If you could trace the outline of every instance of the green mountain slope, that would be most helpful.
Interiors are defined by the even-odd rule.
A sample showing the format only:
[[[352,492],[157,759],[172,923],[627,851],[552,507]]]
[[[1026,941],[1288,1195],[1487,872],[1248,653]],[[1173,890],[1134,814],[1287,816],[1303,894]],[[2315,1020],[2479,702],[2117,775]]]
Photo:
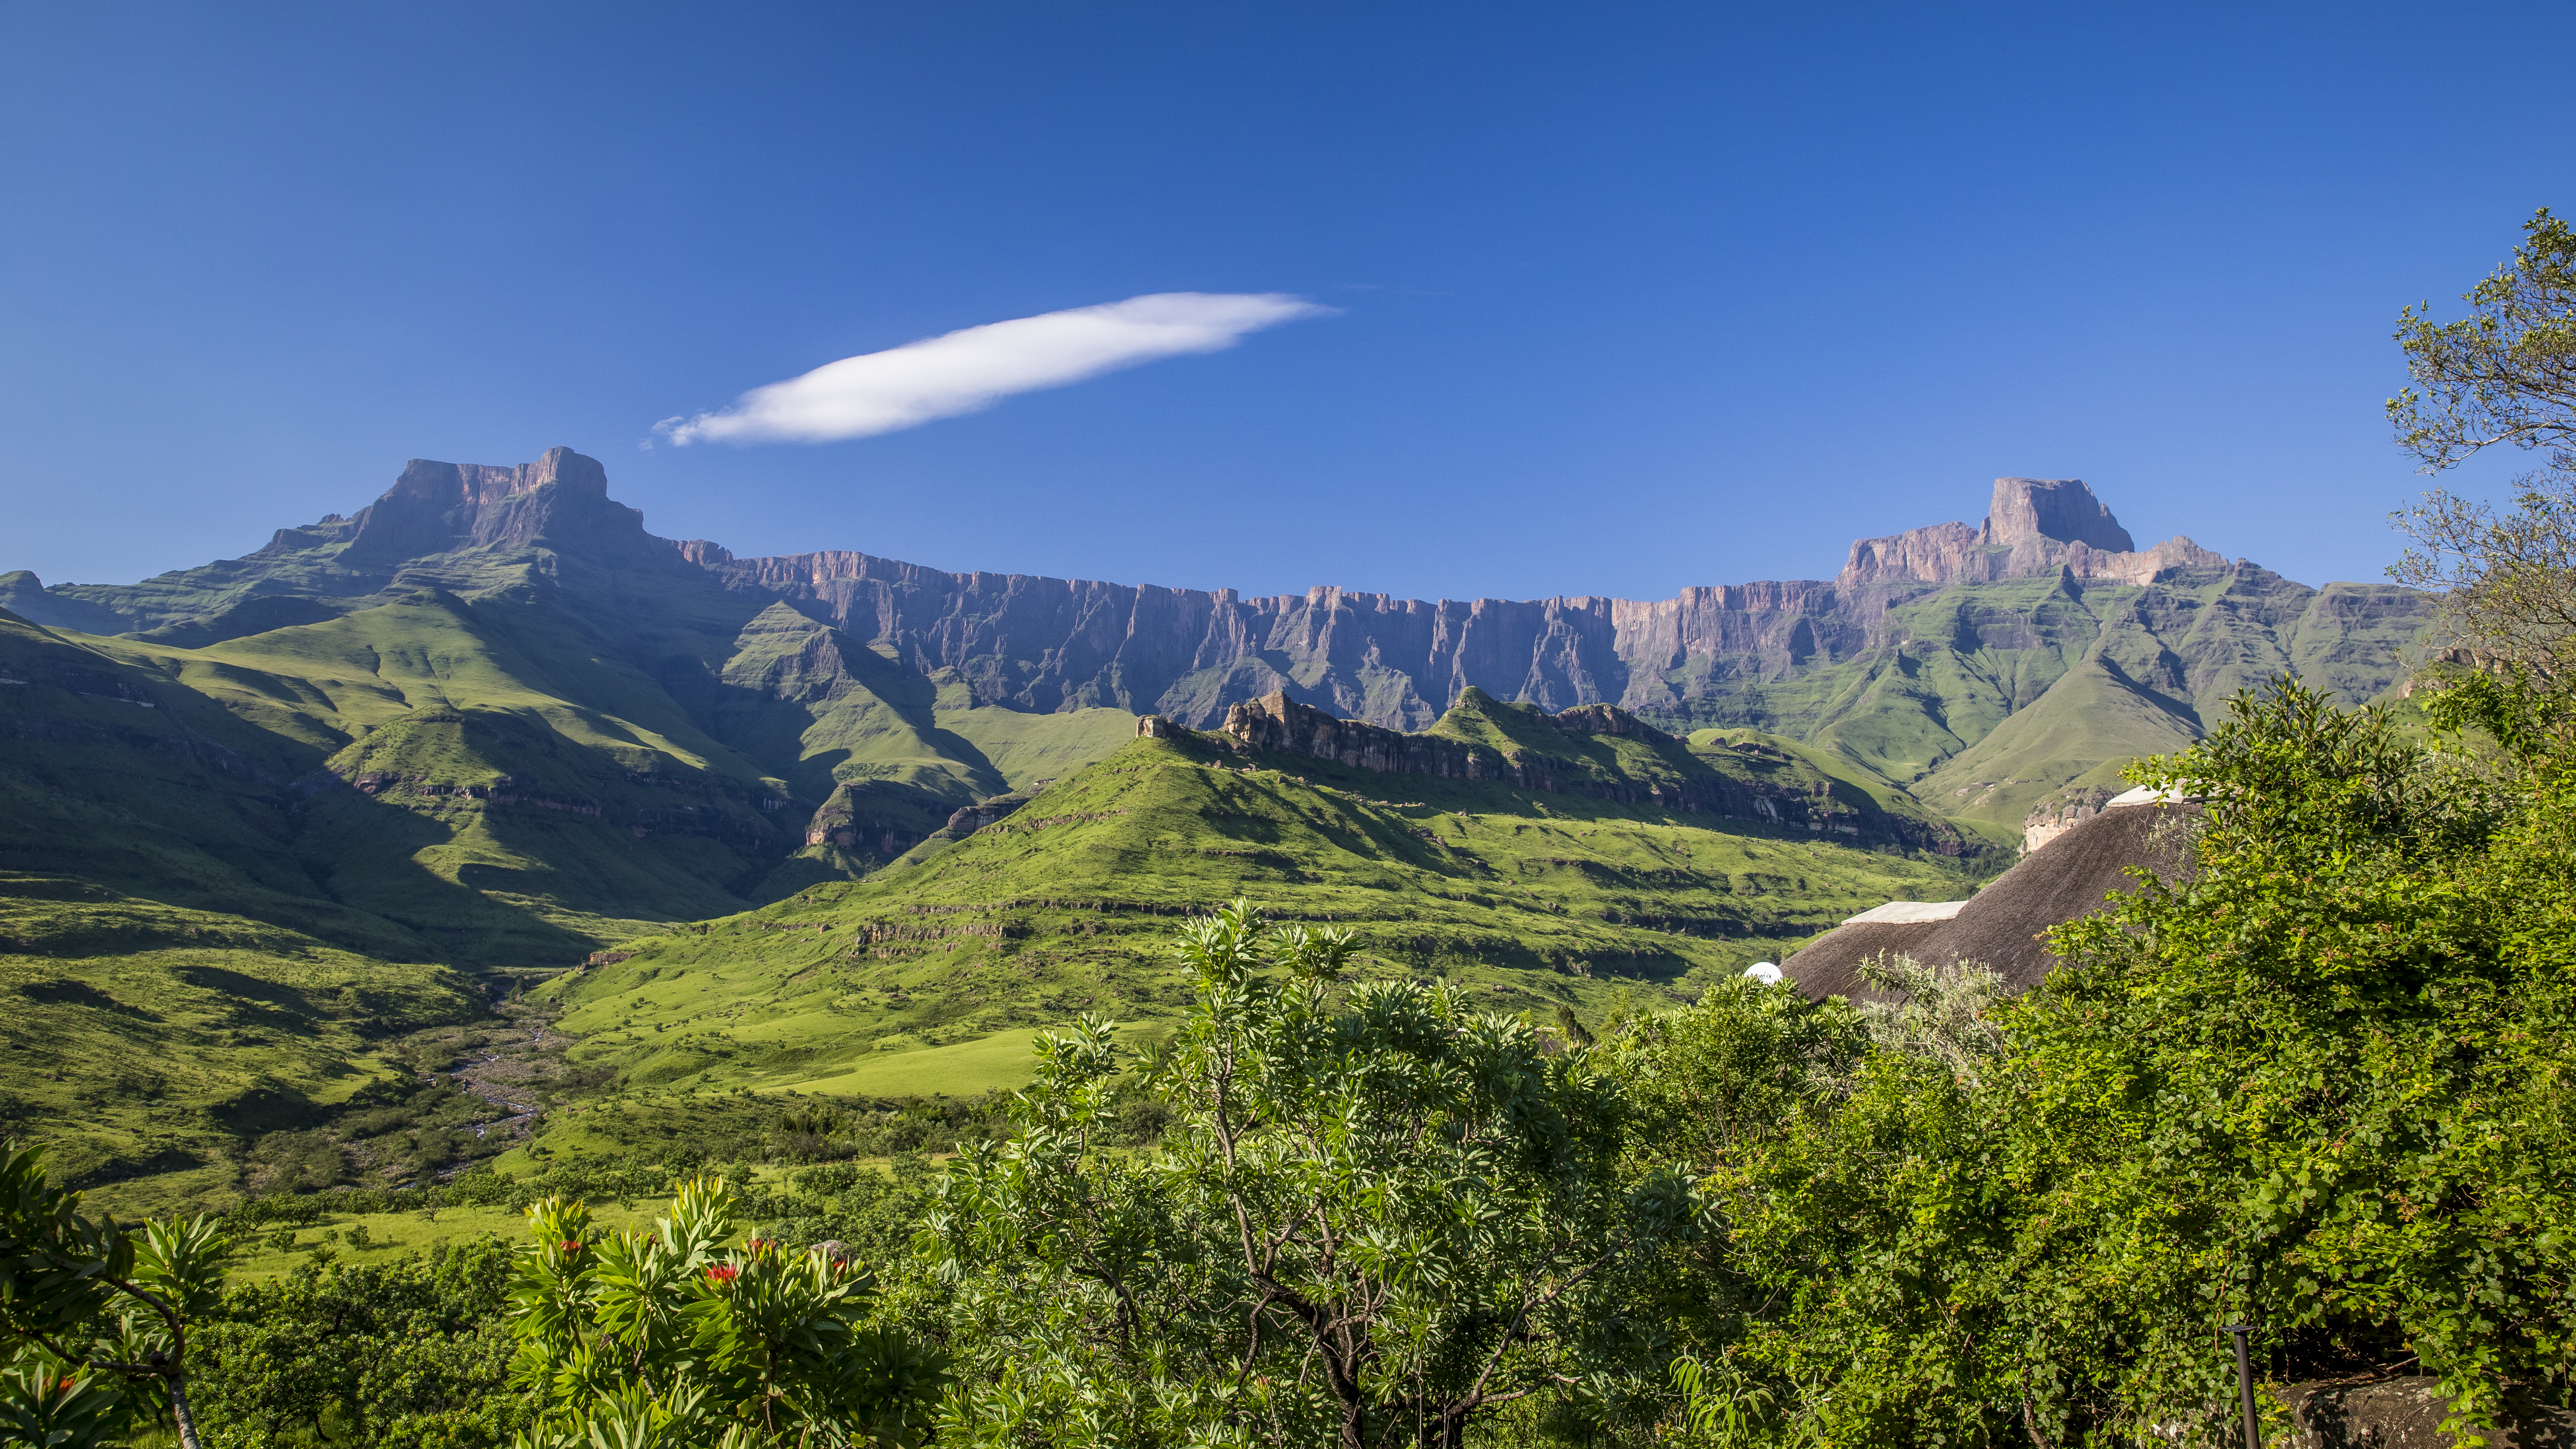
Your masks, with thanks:
[[[2425,621],[2423,597],[2395,587],[2339,584],[2315,591],[2248,564],[2225,569],[2177,570],[2147,586],[2061,576],[1922,586],[1875,586],[1886,598],[1885,610],[1849,654],[1810,659],[1793,670],[1716,685],[1694,676],[1689,697],[1648,718],[1757,729],[1810,745],[1912,790],[1930,807],[1991,832],[2018,825],[1999,796],[1971,806],[1984,792],[1957,793],[1968,778],[2059,788],[2110,760],[2127,759],[2140,740],[2171,741],[2174,723],[2194,732],[2234,694],[2277,673],[2291,673],[2365,700],[2388,690],[2405,674],[2404,654]],[[2071,710],[2047,727],[2005,736],[1970,763],[1962,758],[2040,700],[2089,657],[2118,672],[2126,691],[2152,701],[2153,728],[2124,707],[2101,719],[2101,738],[2076,744],[2092,720]],[[2050,738],[2044,757],[2014,759],[2020,739]]]
[[[2025,817],[2037,801],[2070,785],[2123,789],[2118,772],[2131,759],[2181,749],[2200,736],[2200,721],[2150,691],[2139,688],[2106,659],[2097,656],[2083,660],[2059,678],[2036,702],[2014,715],[1917,784],[1926,799],[1943,804],[1951,817],[1982,827],[1999,840],[2018,840]]]
[[[563,451],[518,471],[419,464],[359,517],[286,531],[256,555],[125,586],[48,592],[13,574],[9,595],[56,617],[139,626],[112,639],[12,620],[0,651],[54,651],[0,706],[21,746],[1,789],[25,798],[14,825],[0,823],[0,860],[31,854],[113,887],[316,930],[329,917],[382,951],[487,969],[561,965],[654,922],[732,913],[816,880],[863,874],[943,827],[951,814],[1023,781],[1060,775],[1125,738],[1132,718],[1111,710],[1034,718],[961,699],[943,710],[939,684],[785,605],[728,590],[610,500],[596,464]],[[847,846],[814,842],[825,817],[857,827]],[[1011,772],[985,757],[979,737],[1010,759]]]
[[[0,871],[0,1083],[0,1133],[52,1142],[54,1171],[82,1184],[162,1173],[199,1192],[229,1188],[248,1140],[265,1131],[291,1129],[376,1082],[392,1083],[410,1074],[380,1056],[382,1042],[401,1033],[481,1016],[481,996],[458,974],[434,965],[384,961],[240,916],[168,906],[64,877]]]
[[[1737,971],[1888,897],[1944,899],[1966,894],[1975,877],[1941,855],[1827,842],[1809,829],[1483,780],[1389,773],[1248,746],[1227,735],[1181,732],[1133,741],[961,840],[932,842],[863,882],[826,884],[757,912],[622,943],[613,962],[553,982],[580,1059],[617,1069],[628,1087],[897,1092],[966,1089],[1026,1069],[1025,1032],[1090,1010],[1149,1026],[1186,1000],[1186,982],[1164,955],[1172,920],[1240,894],[1280,917],[1336,924],[1360,932],[1375,971],[1446,975],[1479,986],[1504,1008],[1601,1005],[1613,997]],[[1443,720],[1438,738],[1563,750],[1536,711],[1466,699]],[[1597,735],[1596,785],[1640,784],[1614,762],[1649,745]]]
[[[1025,1032],[1094,1007],[1150,1024],[1179,998],[1159,943],[1173,916],[1237,894],[1366,932],[1374,970],[1457,974],[1521,1006],[1655,991],[1779,953],[1860,906],[1960,894],[1997,865],[2018,808],[2189,736],[2229,692],[2283,669],[2359,696],[2387,689],[2423,602],[2403,589],[2307,588],[2187,546],[2100,570],[2048,540],[1961,544],[1945,572],[1691,591],[1679,600],[1408,601],[1327,590],[1277,598],[931,570],[851,553],[750,561],[649,535],[594,461],[562,449],[515,469],[416,462],[369,508],[286,530],[253,554],[126,585],[59,586],[0,573],[0,872],[24,881],[18,938],[91,942],[39,951],[60,1011],[57,1078],[0,1075],[12,1120],[59,1122],[82,1101],[123,1114],[83,1161],[97,1175],[220,1157],[241,1130],[219,1112],[158,1147],[147,1106],[230,1101],[216,1076],[151,1091],[118,1073],[119,1054],[158,1051],[286,1081],[308,1103],[365,1071],[377,1012],[338,1015],[339,991],[412,993],[430,1015],[473,1006],[451,969],[532,974],[604,959],[560,984],[592,1061],[639,1089],[692,1083],[942,1091],[1020,1072]],[[263,1066],[205,1024],[290,989],[313,1010],[276,1019],[303,1044]],[[1143,708],[1211,727],[1261,704],[1274,733],[1136,732]],[[1387,740],[1293,702],[1421,730]],[[212,949],[239,959],[201,970],[171,953]],[[106,911],[145,925],[56,930]],[[1317,718],[1349,747],[1316,745]]]

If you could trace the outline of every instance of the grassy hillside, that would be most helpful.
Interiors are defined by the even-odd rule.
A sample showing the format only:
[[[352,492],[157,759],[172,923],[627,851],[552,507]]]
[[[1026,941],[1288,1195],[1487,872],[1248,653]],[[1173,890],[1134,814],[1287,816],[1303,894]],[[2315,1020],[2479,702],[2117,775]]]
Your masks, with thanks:
[[[968,1091],[1019,1078],[1028,1030],[1094,1011],[1150,1028],[1187,998],[1166,950],[1178,919],[1240,894],[1278,917],[1343,925],[1361,934],[1372,971],[1445,976],[1475,985],[1503,1008],[1601,1007],[1622,993],[1655,994],[1770,957],[1854,911],[1893,897],[1948,899],[1967,894],[1973,879],[1948,860],[1825,843],[1809,832],[1486,783],[1383,774],[1237,750],[1212,735],[1132,741],[962,841],[926,846],[870,880],[822,885],[763,910],[622,943],[623,960],[557,980],[546,992],[564,1006],[575,1059],[614,1067],[630,1090]]]
[[[376,960],[303,934],[233,915],[173,907],[64,877],[0,872],[0,1093],[0,1133],[54,1142],[53,1168],[69,1180],[85,1183],[159,1174],[186,1188],[220,1192],[233,1186],[249,1143],[260,1134],[301,1127],[374,1084],[408,1090],[411,1073],[384,1055],[387,1044],[405,1034],[482,1015],[480,992],[443,966]]]
[[[2080,661],[2031,706],[2018,712],[1917,785],[1925,798],[1943,805],[1954,818],[1981,827],[1999,839],[2018,840],[2024,819],[2035,803],[2070,786],[2118,787],[2119,769],[2138,757],[2180,750],[2201,734],[2201,721],[2164,699],[2135,685],[2116,666],[2098,657]]]
[[[949,707],[945,701],[956,691],[944,688],[935,717],[939,728],[971,745],[1014,790],[1025,790],[1066,776],[1122,746],[1135,732],[1136,715],[1115,708],[1093,708],[1041,714],[994,706]]]
[[[2146,744],[2169,749],[2175,725],[2193,731],[2241,690],[2284,671],[2365,699],[2404,676],[2404,654],[2425,621],[2421,596],[2394,587],[2345,584],[2314,590],[2248,564],[2229,570],[2182,573],[2146,586],[2045,576],[1943,587],[1878,586],[1881,606],[1865,646],[1840,658],[1818,656],[1785,673],[1752,671],[1717,680],[1714,661],[1691,661],[1670,675],[1673,703],[1655,718],[1679,725],[1754,728],[1793,740],[1912,791],[1929,807],[1990,835],[2018,833],[2013,804],[2074,782]],[[2118,675],[2117,689],[2081,683],[2076,692],[2112,705],[2098,720],[2075,708],[2007,736],[1997,732],[2090,658]],[[2013,796],[1986,792],[2009,778]],[[1992,740],[1974,761],[1962,756]]]
[[[2301,587],[2248,566],[2134,587],[2044,577],[1938,589],[1895,586],[1837,602],[1841,634],[1782,665],[1734,655],[1678,665],[1666,698],[1687,742],[1463,693],[1431,731],[1534,786],[1368,773],[1195,736],[1139,740],[1126,710],[997,708],[993,683],[905,652],[857,593],[833,601],[698,563],[705,550],[655,539],[568,453],[473,503],[424,464],[361,516],[286,530],[254,555],[127,585],[45,590],[29,575],[0,575],[0,980],[16,998],[0,1072],[0,1118],[66,1142],[71,1172],[159,1203],[258,1182],[418,1170],[478,1107],[413,1086],[428,1036],[480,1031],[481,973],[537,977],[607,951],[619,959],[553,982],[577,1041],[562,1081],[613,1081],[624,1103],[723,1090],[966,1095],[1021,1080],[1030,1033],[1088,1010],[1150,1035],[1184,998],[1165,948],[1178,920],[1232,896],[1362,933],[1370,972],[1453,976],[1510,1009],[1609,1009],[1738,970],[1886,898],[1955,899],[2002,862],[1943,817],[2004,842],[2029,801],[2189,737],[2225,694],[2285,667],[2352,693],[2373,693],[2421,610],[2403,591]],[[1203,672],[1181,692],[1222,704],[1309,679],[1305,664],[1264,651]],[[1037,592],[954,625],[1006,654],[1069,626]],[[1421,703],[1403,674],[1378,669],[1354,697],[1370,712]],[[1138,622],[1084,614],[1082,650],[1108,649]],[[1035,799],[962,839],[1007,790]],[[614,1136],[587,1111],[552,1130]],[[1002,674],[1039,661],[976,655]]]

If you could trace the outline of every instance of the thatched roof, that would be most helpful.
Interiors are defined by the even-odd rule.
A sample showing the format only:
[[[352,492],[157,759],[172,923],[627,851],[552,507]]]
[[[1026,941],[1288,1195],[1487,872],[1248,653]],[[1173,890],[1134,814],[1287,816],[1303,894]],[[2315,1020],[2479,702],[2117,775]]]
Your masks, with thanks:
[[[2056,962],[2039,938],[2047,928],[2103,910],[2110,893],[2136,888],[2126,869],[2145,866],[2169,881],[2188,864],[2187,840],[2177,824],[2197,813],[2196,805],[2145,801],[2102,810],[2044,845],[1971,897],[1946,919],[1930,919],[1920,903],[1895,903],[1851,919],[1780,963],[1784,975],[1816,999],[1831,995],[1868,998],[1877,994],[1858,979],[1858,967],[1882,951],[1900,951],[1929,966],[1969,958],[1997,970],[2016,993],[2037,984]]]
[[[1874,994],[1858,978],[1858,967],[1882,952],[1893,951],[1920,956],[1918,945],[1941,928],[1943,921],[1888,922],[1853,922],[1841,925],[1814,940],[1779,965],[1783,975],[1815,999],[1836,995],[1859,998]]]

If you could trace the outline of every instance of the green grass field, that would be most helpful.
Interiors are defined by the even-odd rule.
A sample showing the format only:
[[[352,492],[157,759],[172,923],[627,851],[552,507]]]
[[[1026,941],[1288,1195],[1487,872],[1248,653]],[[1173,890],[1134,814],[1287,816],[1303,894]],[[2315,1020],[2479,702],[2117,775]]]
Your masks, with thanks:
[[[1433,730],[1496,756],[1540,760],[1563,790],[1371,773],[1187,740],[1137,741],[1123,708],[1034,713],[995,706],[1030,660],[984,654],[933,672],[899,634],[696,567],[600,492],[560,487],[516,502],[506,545],[432,533],[413,557],[356,547],[353,524],[290,529],[256,555],[130,584],[52,593],[8,575],[0,594],[62,626],[0,614],[0,998],[0,1130],[56,1141],[58,1170],[145,1210],[209,1203],[258,1181],[380,1179],[453,1163],[472,1095],[378,1101],[417,1062],[403,1042],[480,1018],[489,987],[544,979],[578,1041],[548,1070],[544,1150],[649,1141],[634,1117],[609,1133],[580,1103],[756,1101],[782,1093],[965,1098],[1024,1079],[1031,1035],[1089,1011],[1156,1031],[1188,998],[1169,940],[1183,918],[1240,895],[1278,916],[1357,932],[1367,973],[1453,980],[1504,1011],[1609,1013],[1675,999],[1888,898],[1955,899],[2003,864],[2029,801],[2186,738],[2217,700],[2279,668],[2363,696],[2395,679],[2388,661],[2421,612],[2383,589],[2309,590],[2249,566],[2126,586],[2047,576],[1931,589],[1894,584],[1844,606],[1795,657],[1705,656],[1604,687],[1692,738],[1581,733],[1468,690]],[[1344,667],[1320,656],[1262,655],[1198,671],[1143,707],[1200,708]],[[1020,812],[960,841],[942,828],[958,806],[1044,787]],[[1374,711],[1413,687],[1396,674],[1339,697]],[[1612,801],[1697,790],[1690,812]],[[596,951],[629,959],[571,972]]]
[[[1779,954],[1847,915],[1890,898],[1947,899],[1967,894],[1975,878],[1950,860],[1827,843],[1808,832],[1476,782],[1374,774],[1299,758],[1242,756],[1197,737],[1138,740],[1044,792],[1010,818],[859,883],[819,885],[770,908],[622,943],[629,959],[557,979],[542,994],[564,1006],[573,1060],[616,1069],[623,1089],[955,1093],[1025,1081],[1029,1033],[1090,1012],[1145,1026],[1178,1013],[1189,990],[1170,954],[1171,935],[1185,917],[1241,895],[1276,917],[1350,928],[1361,938],[1368,973],[1453,979],[1506,1011],[1617,1010],[1619,1001],[1673,1001],[1700,981]]]
[[[2058,679],[2038,701],[2008,718],[1976,744],[1948,761],[1916,786],[1926,798],[1942,802],[1952,816],[2002,837],[2017,836],[2031,807],[2043,797],[2073,784],[2123,789],[2118,773],[2131,759],[2183,749],[2200,735],[2200,721],[2134,684],[2099,658],[2086,658]]]
[[[0,875],[0,1067],[0,1101],[8,1133],[51,1143],[53,1170],[70,1182],[175,1173],[168,1186],[181,1194],[230,1186],[242,1142],[260,1132],[299,1124],[373,1083],[403,1080],[409,1072],[383,1055],[385,1044],[403,1034],[480,1015],[479,992],[444,966],[380,962],[262,922],[163,905],[56,878]]]

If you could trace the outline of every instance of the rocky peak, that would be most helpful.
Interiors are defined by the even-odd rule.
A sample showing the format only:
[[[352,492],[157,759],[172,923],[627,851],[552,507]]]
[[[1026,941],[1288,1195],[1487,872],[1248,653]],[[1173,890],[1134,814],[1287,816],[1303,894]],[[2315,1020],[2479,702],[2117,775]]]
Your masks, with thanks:
[[[536,461],[512,466],[460,464],[412,458],[385,497],[410,496],[446,506],[479,506],[530,493],[553,483],[605,498],[608,486],[603,464],[561,445],[549,450]]]
[[[1983,528],[1984,542],[2009,547],[2034,539],[2085,544],[2097,551],[2125,553],[2136,551],[2132,537],[2081,479],[2043,479],[2007,477],[1995,480],[1989,513]]]
[[[669,548],[643,531],[642,513],[609,500],[604,466],[597,460],[558,446],[532,462],[511,466],[461,464],[412,459],[389,490],[350,521],[328,527],[329,536],[346,539],[345,561],[389,564],[463,548],[522,549],[542,544],[557,550],[630,555]],[[294,541],[283,535],[271,547],[290,546]]]
[[[2082,480],[2006,477],[1995,480],[1989,515],[1978,527],[1955,521],[1854,542],[1836,584],[1845,588],[1885,582],[1955,583],[2068,573],[2077,578],[2145,584],[2176,571],[2225,569],[2228,560],[2179,536],[2139,552],[2131,536]]]

